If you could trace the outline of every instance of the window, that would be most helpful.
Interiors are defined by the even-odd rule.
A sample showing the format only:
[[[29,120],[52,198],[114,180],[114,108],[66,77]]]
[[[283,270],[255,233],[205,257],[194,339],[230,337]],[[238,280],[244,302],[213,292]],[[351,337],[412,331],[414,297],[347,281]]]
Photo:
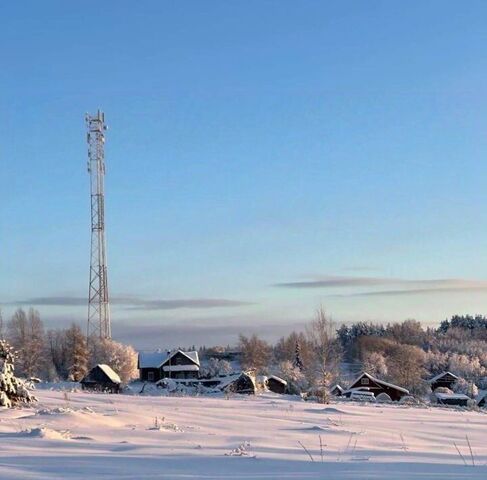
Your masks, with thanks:
[[[363,377],[361,380],[361,384],[364,385],[368,385],[369,383],[369,379],[367,377]]]
[[[147,375],[148,382],[149,381],[154,381],[154,372],[150,371],[149,371]]]

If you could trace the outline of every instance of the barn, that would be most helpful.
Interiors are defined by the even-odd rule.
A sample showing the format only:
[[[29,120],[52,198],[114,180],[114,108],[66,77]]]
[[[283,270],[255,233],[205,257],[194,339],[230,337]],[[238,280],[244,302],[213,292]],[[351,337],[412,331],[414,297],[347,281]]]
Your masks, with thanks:
[[[487,407],[487,390],[483,390],[485,391],[480,391],[475,399],[478,407]]]
[[[80,382],[84,390],[88,390],[112,393],[119,393],[120,390],[121,380],[117,373],[113,371],[112,368],[105,364],[99,364],[90,370],[90,371]]]
[[[277,376],[271,375],[273,376],[268,377],[266,383],[267,389],[275,393],[281,394],[285,394],[287,390],[287,382],[283,379]]]
[[[403,397],[409,395],[409,391],[402,387],[380,380],[365,372],[362,372],[346,391],[342,394],[349,398],[354,391],[368,391],[373,393],[376,397],[381,393],[385,393],[390,397],[392,401],[398,401]]]
[[[428,384],[429,383],[433,392],[439,387],[443,387],[447,388],[451,390],[453,385],[458,379],[458,377],[449,371],[445,371],[428,380]]]
[[[195,380],[199,378],[200,364],[198,353],[197,351],[185,351],[178,349],[172,351],[164,352],[160,351],[148,353],[144,352],[139,353],[138,362],[139,375],[141,381],[156,382],[164,378]]]

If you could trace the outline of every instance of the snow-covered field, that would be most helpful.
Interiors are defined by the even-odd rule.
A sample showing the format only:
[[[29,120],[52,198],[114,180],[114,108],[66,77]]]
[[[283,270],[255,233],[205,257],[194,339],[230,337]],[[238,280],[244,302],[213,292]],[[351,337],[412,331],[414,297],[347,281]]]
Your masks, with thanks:
[[[90,394],[79,392],[69,393],[67,399],[61,391],[38,390],[39,404],[32,408],[0,411],[0,479],[145,479],[168,478],[240,479],[319,478],[362,479],[487,479],[487,414],[439,408],[417,408],[383,405],[361,405],[346,403],[323,405],[303,402],[296,399],[270,394],[259,396],[225,398],[191,397],[167,397]],[[471,466],[472,460],[466,437],[471,444],[475,466]],[[320,450],[320,435],[323,446],[323,459]],[[455,442],[463,457],[456,451]]]

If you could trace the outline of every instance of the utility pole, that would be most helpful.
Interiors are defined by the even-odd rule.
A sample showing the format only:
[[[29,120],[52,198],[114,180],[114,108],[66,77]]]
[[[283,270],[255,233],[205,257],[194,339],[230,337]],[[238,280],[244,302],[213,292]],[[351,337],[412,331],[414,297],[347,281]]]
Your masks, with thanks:
[[[111,338],[111,330],[108,287],[105,231],[104,208],[104,185],[105,167],[104,150],[106,123],[105,125],[104,113],[99,110],[95,115],[86,114],[88,153],[88,171],[90,175],[91,219],[91,244],[88,309],[87,337],[96,336],[102,339]]]

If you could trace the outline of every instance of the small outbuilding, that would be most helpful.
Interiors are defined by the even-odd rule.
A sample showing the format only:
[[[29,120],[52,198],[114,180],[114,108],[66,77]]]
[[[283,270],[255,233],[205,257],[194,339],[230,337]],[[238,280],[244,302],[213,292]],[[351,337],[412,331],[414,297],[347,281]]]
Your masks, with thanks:
[[[331,388],[330,393],[335,396],[341,396],[344,394],[345,390],[345,389],[338,384],[336,384]]]
[[[434,393],[434,395],[438,404],[446,405],[461,406],[467,406],[470,399],[467,395],[462,394],[448,393]]]
[[[119,393],[121,384],[121,380],[118,374],[109,366],[105,364],[99,364],[90,370],[90,371],[80,382],[84,390],[100,391],[110,393]]]
[[[267,388],[271,391],[275,393],[281,394],[285,394],[287,390],[287,382],[283,379],[277,376],[273,375],[268,377],[266,382]]]
[[[480,391],[475,400],[478,407],[487,407],[487,390],[483,390],[485,391]]]
[[[458,377],[449,371],[445,371],[435,376],[427,381],[430,385],[433,392],[438,388],[441,387],[447,388],[451,390],[453,385],[458,379]]]
[[[390,397],[392,401],[399,401],[403,396],[409,395],[409,391],[402,387],[381,380],[365,372],[362,372],[346,391],[342,394],[349,398],[350,398],[353,392],[362,391],[372,392],[376,397],[381,393],[385,393]]]
[[[243,372],[236,375],[232,375],[223,380],[218,387],[220,390],[226,393],[230,393],[247,394],[251,395],[256,393],[256,385],[254,377],[250,372]]]

